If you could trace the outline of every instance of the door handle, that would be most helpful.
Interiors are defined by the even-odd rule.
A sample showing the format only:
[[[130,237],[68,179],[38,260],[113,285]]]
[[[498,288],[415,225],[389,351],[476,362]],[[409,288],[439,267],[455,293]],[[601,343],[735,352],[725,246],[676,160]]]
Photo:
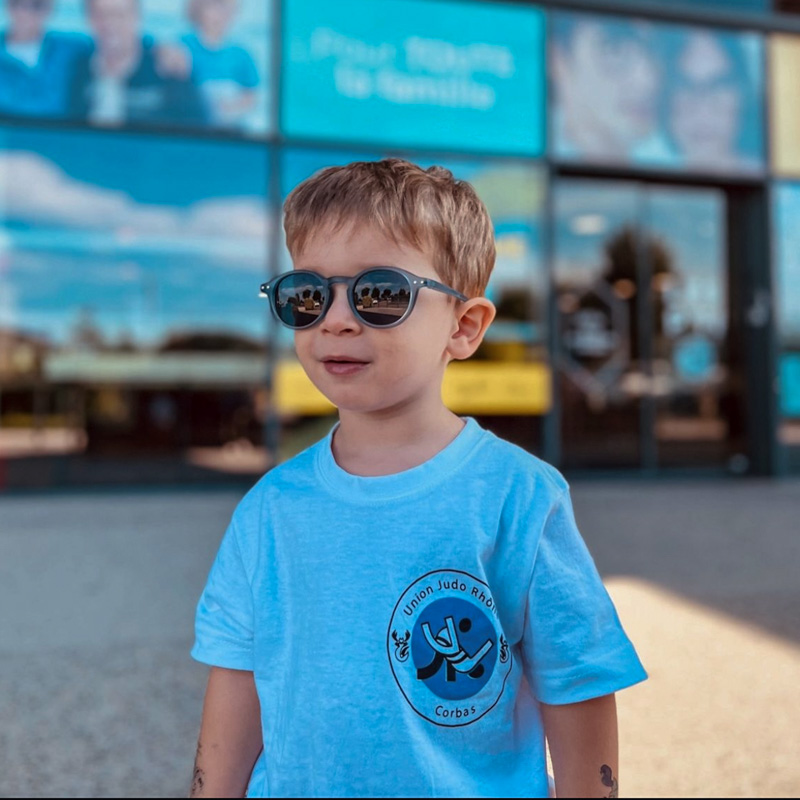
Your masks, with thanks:
[[[771,296],[770,292],[763,288],[759,288],[754,293],[752,301],[745,313],[745,319],[748,325],[753,328],[762,328],[766,326],[770,320],[771,306]]]

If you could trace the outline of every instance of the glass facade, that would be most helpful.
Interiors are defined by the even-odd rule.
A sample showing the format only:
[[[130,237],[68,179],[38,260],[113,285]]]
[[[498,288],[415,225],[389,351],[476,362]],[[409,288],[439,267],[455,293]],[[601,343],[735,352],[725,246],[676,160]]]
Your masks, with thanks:
[[[800,302],[793,220],[800,211],[796,71],[799,36],[746,21],[790,9],[766,1],[630,4],[631,13],[565,10],[546,0],[539,4],[444,0],[218,2],[214,0],[64,0],[58,3],[21,1],[0,4],[0,488],[139,481],[250,480],[328,431],[336,412],[308,381],[294,356],[291,333],[273,323],[256,287],[266,278],[292,267],[281,229],[280,203],[294,186],[323,166],[399,154],[425,166],[438,163],[475,186],[496,226],[497,262],[487,293],[499,312],[475,358],[449,367],[442,393],[446,404],[565,469],[653,471],[696,468],[770,474],[775,463],[800,465],[800,329],[794,316]],[[774,387],[752,388],[757,365],[774,364]]]
[[[168,139],[141,140],[137,136],[8,128],[1,133],[0,190],[2,258],[0,274],[0,451],[28,460],[52,454],[140,458],[181,450],[187,478],[215,459],[222,470],[237,470],[229,447],[243,449],[248,462],[266,466],[261,437],[266,369],[266,326],[263,310],[251,301],[256,283],[267,274],[268,230],[268,152],[260,147]],[[209,175],[204,168],[211,163],[218,168]]]

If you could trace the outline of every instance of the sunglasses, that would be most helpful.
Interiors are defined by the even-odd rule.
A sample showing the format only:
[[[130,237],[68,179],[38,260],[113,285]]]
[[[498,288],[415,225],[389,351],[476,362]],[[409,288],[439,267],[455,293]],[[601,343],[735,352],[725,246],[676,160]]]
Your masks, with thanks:
[[[354,315],[368,327],[385,328],[397,326],[409,316],[415,304],[418,291],[423,288],[432,289],[466,301],[466,296],[443,284],[429,278],[422,278],[402,269],[394,267],[370,267],[352,277],[340,276],[324,277],[313,271],[299,270],[282,273],[260,287],[260,296],[268,298],[273,313],[281,323],[294,331],[310,328],[324,318],[333,300],[333,285],[339,283],[346,284],[348,302]]]

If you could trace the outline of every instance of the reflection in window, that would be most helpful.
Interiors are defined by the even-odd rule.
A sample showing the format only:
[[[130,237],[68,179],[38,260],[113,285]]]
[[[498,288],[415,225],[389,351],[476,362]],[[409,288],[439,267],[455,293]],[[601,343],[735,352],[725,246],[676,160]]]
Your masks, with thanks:
[[[745,468],[742,383],[737,355],[731,350],[727,296],[725,229],[725,200],[720,191],[704,189],[652,188],[648,191],[646,211],[648,227],[666,249],[668,269],[654,272],[651,295],[653,306],[653,374],[657,408],[656,431],[660,464],[675,464],[715,462],[740,471]]]
[[[698,27],[666,25],[633,18],[626,19],[567,13],[554,14],[550,54],[550,70],[553,82],[554,151],[559,158],[570,161],[647,165],[691,171],[753,174],[761,172],[763,159],[760,120],[762,91],[761,40],[754,34],[740,34]]]
[[[263,311],[252,290],[266,273],[266,153],[259,148],[59,132],[54,134],[19,130],[4,132],[0,166],[3,195],[0,241],[0,454],[24,458],[55,452],[133,456],[160,452],[175,457],[188,478],[211,470],[256,472],[265,465],[260,448],[266,332]]]
[[[641,377],[636,326],[639,288],[636,233],[640,199],[637,187],[629,184],[563,180],[557,184],[555,195],[555,251],[554,280],[558,312],[559,372],[556,386],[560,396],[563,461],[564,467],[611,466],[636,467],[640,464],[639,402]]]
[[[705,463],[723,465],[742,443],[741,381],[730,365],[738,360],[729,353],[723,194],[714,190],[664,188],[631,183],[563,180],[556,191],[556,253],[555,276],[560,352],[559,358],[563,448],[566,466],[669,466]]]

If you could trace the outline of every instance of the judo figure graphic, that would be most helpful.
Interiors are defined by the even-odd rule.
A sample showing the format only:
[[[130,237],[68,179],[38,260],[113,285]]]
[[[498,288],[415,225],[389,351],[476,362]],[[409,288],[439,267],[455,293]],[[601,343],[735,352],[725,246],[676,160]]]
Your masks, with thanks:
[[[470,656],[460,644],[453,617],[448,615],[445,619],[445,626],[434,635],[428,623],[423,623],[421,627],[424,637],[434,652],[433,660],[427,665],[417,669],[417,679],[426,680],[437,674],[444,664],[446,671],[446,681],[455,682],[458,673],[464,673],[477,680],[484,674],[484,667],[480,662],[493,646],[493,641],[487,640],[474,655]],[[459,621],[459,630],[466,634],[472,627],[472,621],[465,617]]]

